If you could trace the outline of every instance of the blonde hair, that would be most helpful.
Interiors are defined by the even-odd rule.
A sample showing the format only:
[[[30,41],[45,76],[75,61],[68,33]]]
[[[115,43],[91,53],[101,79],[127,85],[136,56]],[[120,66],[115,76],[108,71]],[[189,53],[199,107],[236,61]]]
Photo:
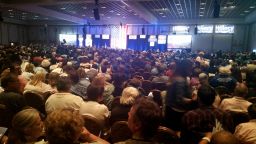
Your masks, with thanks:
[[[45,80],[46,74],[44,72],[38,71],[37,73],[36,71],[36,75],[35,73],[33,77],[32,77],[30,82],[28,83],[35,86],[36,85],[41,82],[44,82]]]
[[[128,105],[132,105],[135,101],[136,97],[140,96],[139,95],[139,93],[138,89],[137,89],[133,87],[126,87],[122,92],[121,98],[120,99],[120,103],[123,104]]]
[[[61,143],[71,144],[75,141],[77,140],[77,136],[80,132],[81,133],[84,123],[84,121],[82,117],[79,113],[80,112],[70,109],[63,109],[61,110],[57,110],[50,113],[47,117],[45,121],[45,128],[46,136],[50,144]]]
[[[13,129],[14,129],[19,133],[23,133],[25,128],[28,128],[33,126],[38,123],[37,122],[38,118],[40,118],[39,112],[35,109],[32,108],[26,109],[19,112],[13,117],[12,124]]]

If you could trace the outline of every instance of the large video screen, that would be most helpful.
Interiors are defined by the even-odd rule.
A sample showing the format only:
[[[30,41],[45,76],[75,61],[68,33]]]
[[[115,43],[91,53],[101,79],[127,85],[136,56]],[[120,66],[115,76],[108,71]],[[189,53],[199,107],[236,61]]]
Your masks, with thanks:
[[[76,45],[77,37],[76,35],[68,34],[59,34],[59,41],[64,44],[67,45]]]
[[[192,36],[190,35],[168,35],[167,46],[167,48],[191,48],[192,38]]]
[[[159,35],[158,38],[158,44],[166,44],[166,35]]]

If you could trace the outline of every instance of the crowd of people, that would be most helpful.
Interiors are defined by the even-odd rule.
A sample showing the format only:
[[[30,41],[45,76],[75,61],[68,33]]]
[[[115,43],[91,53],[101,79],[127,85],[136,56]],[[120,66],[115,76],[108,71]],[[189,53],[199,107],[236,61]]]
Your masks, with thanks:
[[[219,144],[229,143],[234,144],[242,143],[251,144],[256,144],[256,53],[225,53],[220,51],[213,53],[200,51],[194,52],[183,50],[176,50],[163,52],[149,51],[118,50],[114,49],[78,48],[71,46],[49,46],[37,44],[31,44],[27,46],[0,46],[0,70],[1,74],[0,113],[0,126],[8,128],[5,141],[10,144],[22,144],[26,143],[47,144],[106,143],[146,144],[161,143],[156,137],[160,126],[172,130],[178,139],[170,143],[193,144],[204,144],[208,143]],[[131,134],[130,138],[118,142],[111,139],[111,126],[120,121],[126,121]],[[98,120],[104,127],[104,135],[96,135],[86,129],[84,116],[89,116]],[[31,105],[29,94],[32,92],[39,95],[43,102],[42,107]]]

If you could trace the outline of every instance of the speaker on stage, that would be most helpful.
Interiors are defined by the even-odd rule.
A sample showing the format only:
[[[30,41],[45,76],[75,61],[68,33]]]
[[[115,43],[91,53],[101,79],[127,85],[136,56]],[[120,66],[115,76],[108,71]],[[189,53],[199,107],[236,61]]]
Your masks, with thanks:
[[[145,29],[146,28],[142,27],[142,35],[145,35]]]
[[[100,20],[99,9],[98,8],[94,8],[93,11],[95,20]]]
[[[214,8],[213,17],[215,18],[219,18],[220,10],[220,0],[214,0]]]
[[[198,27],[196,26],[194,30],[194,34],[197,35],[198,33]]]

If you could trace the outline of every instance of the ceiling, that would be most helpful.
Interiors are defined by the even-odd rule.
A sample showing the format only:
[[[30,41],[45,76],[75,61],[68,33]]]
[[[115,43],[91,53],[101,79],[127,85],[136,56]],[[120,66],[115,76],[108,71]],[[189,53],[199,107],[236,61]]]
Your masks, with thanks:
[[[26,22],[29,24],[33,23],[44,22],[43,23],[60,21],[61,23],[82,24],[118,24],[122,23],[129,24],[152,24],[171,23],[172,21],[189,20],[205,20],[212,19],[214,15],[215,0],[0,0],[0,11],[4,19],[11,19]],[[249,15],[256,12],[256,0],[216,0],[220,6],[219,19],[235,19],[239,20],[244,19]],[[95,20],[93,11],[94,7],[99,9],[100,20]],[[98,1],[98,6],[94,5],[96,1]]]

